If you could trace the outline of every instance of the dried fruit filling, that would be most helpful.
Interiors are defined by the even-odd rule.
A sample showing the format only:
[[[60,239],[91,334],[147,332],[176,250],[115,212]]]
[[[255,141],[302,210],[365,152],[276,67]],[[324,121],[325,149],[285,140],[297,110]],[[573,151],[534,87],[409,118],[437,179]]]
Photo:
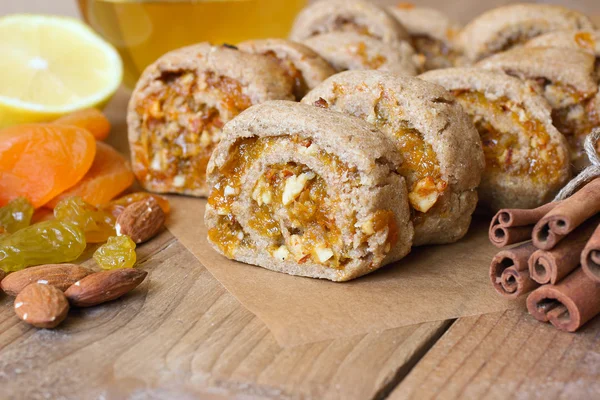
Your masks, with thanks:
[[[268,51],[263,54],[271,58],[281,66],[286,73],[294,83],[294,95],[297,100],[300,101],[304,95],[309,90],[306,82],[302,73],[290,59],[284,58],[278,58],[276,53],[273,51]]]
[[[252,191],[253,213],[248,225],[262,236],[267,236],[273,239],[274,247],[273,255],[282,260],[292,257],[298,262],[302,263],[311,260],[315,263],[323,264],[336,268],[342,267],[343,257],[337,249],[342,249],[341,234],[332,215],[332,198],[327,196],[327,183],[305,165],[293,163],[271,165],[260,178]],[[280,227],[280,219],[284,221]]]
[[[495,100],[488,100],[482,92],[457,90],[452,93],[470,114],[477,109],[474,121],[481,137],[486,163],[486,172],[500,172],[518,176],[529,175],[534,181],[555,182],[564,163],[556,148],[551,142],[550,137],[544,126],[539,120],[529,117],[521,107],[504,96]],[[519,127],[520,131],[526,133],[530,145],[524,149],[516,133],[502,132],[490,123],[483,115],[509,115],[512,123]]]
[[[323,178],[312,171],[306,165],[291,162],[270,165],[255,184],[250,194],[252,201],[252,216],[248,222],[249,228],[270,241],[269,250],[274,257],[282,261],[292,259],[299,263],[310,262],[333,268],[342,269],[349,258],[346,247],[342,240],[342,234],[333,214],[333,208],[339,200],[328,196],[327,185]],[[250,165],[258,158],[265,149],[273,145],[279,139],[269,138],[240,140],[230,152],[235,155],[221,170],[222,175],[220,180],[215,186],[208,200],[209,204],[218,212],[219,218],[217,226],[209,230],[209,238],[221,248],[225,254],[231,257],[239,246],[250,246],[249,238],[231,211],[232,204],[241,192],[241,178]],[[387,252],[397,241],[397,230],[393,211],[378,210],[370,222],[363,225],[364,243],[372,235],[387,231]],[[322,162],[340,173],[354,174],[353,169],[346,166],[336,157],[317,149],[314,154]],[[291,138],[298,143],[299,148],[310,149],[312,145],[309,141]],[[355,232],[354,225],[350,231]]]
[[[176,192],[184,192],[205,188],[205,173],[209,158],[220,139],[223,124],[251,105],[251,100],[243,94],[241,85],[233,79],[208,72],[198,76],[191,72],[169,74],[163,76],[161,89],[137,104],[136,112],[141,116],[141,144],[135,149],[134,160],[136,173],[142,181],[175,188]]]
[[[455,62],[459,59],[460,53],[457,52],[443,42],[426,35],[416,35],[412,37],[413,46],[419,54],[422,54],[425,58],[427,60],[433,59],[439,62],[441,57],[447,58],[446,67],[452,67]],[[426,67],[435,68],[435,65],[427,66]]]
[[[372,56],[369,55],[367,47],[365,42],[361,42],[353,43],[347,46],[347,49],[350,54],[359,58],[362,65],[363,65],[369,69],[377,69],[384,65],[387,61],[386,57],[379,53],[377,53]]]
[[[409,191],[409,201],[414,212],[425,213],[435,205],[447,186],[447,182],[443,180],[437,155],[430,144],[423,140],[421,133],[407,122],[403,122],[400,127],[389,125],[394,119],[387,115],[386,110],[395,109],[391,107],[383,107],[379,104],[375,109],[376,116],[374,124],[385,132],[393,132],[398,147],[403,157],[403,162],[399,172],[405,177]]]

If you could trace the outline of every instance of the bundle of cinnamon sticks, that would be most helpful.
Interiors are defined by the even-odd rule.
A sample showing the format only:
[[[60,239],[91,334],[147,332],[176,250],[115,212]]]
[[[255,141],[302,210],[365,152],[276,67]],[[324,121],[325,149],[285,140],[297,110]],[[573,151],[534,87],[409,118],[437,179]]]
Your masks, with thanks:
[[[574,332],[600,312],[600,178],[596,178],[565,200],[550,203],[534,209],[502,209],[494,216],[489,231],[490,242],[498,247],[513,246],[500,251],[493,259],[490,268],[490,277],[496,291],[507,298],[515,298],[531,291],[527,299],[528,311],[538,320],[551,323],[560,330]]]

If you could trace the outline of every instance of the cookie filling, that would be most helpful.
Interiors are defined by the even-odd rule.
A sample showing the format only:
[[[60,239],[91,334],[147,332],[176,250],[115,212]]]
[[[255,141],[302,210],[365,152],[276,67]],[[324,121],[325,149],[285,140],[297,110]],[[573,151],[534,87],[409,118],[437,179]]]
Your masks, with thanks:
[[[413,35],[412,40],[413,46],[417,52],[425,58],[425,69],[438,69],[444,67],[451,67],[455,65],[456,61],[461,55],[442,41],[438,40],[427,35]]]
[[[529,115],[521,105],[505,97],[500,97],[496,99],[489,99],[481,92],[466,90],[455,90],[451,91],[464,108],[473,118],[474,123],[480,134],[486,161],[486,174],[503,173],[515,176],[529,176],[532,180],[548,183],[556,182],[559,178],[561,167],[564,163],[556,147],[552,143],[543,123]],[[490,116],[494,116],[494,120],[489,120]]]
[[[302,73],[290,59],[282,57],[278,57],[274,51],[270,50],[262,54],[270,57],[279,64],[294,83],[294,94],[295,98],[299,101],[309,89],[307,84]]]
[[[362,42],[353,43],[346,46],[346,49],[349,54],[358,59],[361,65],[368,69],[378,69],[384,65],[388,61],[386,57],[380,53],[376,53],[372,55],[369,55],[366,43],[361,41]]]
[[[347,221],[336,218],[341,202],[336,190],[331,190],[324,178],[310,169],[307,165],[295,162],[279,163],[267,166],[248,194],[242,194],[242,177],[254,162],[260,158],[264,149],[275,145],[279,138],[251,138],[239,140],[232,149],[230,160],[220,169],[221,177],[207,201],[217,211],[219,218],[217,225],[209,230],[209,239],[218,245],[225,254],[232,257],[240,246],[253,247],[252,236],[257,234],[268,243],[267,250],[273,257],[281,261],[289,260],[301,264],[308,262],[336,269],[343,269],[346,263],[356,257],[356,247],[368,248],[369,240],[374,237],[385,238],[386,253],[395,245],[398,235],[394,213],[387,210],[379,210],[358,222],[355,211]],[[346,176],[350,185],[360,186],[360,176],[335,156],[316,148],[310,141],[294,138],[298,146],[298,151],[308,151],[324,165],[335,170],[338,176]],[[233,205],[242,196],[249,196],[251,211],[247,226],[243,226],[234,216]]]
[[[210,72],[206,72],[199,75],[189,71],[164,74],[157,82],[160,87],[136,105],[136,111],[141,117],[141,138],[134,151],[134,161],[139,167],[138,178],[145,183],[174,187],[176,192],[185,192],[205,187],[205,172],[208,161],[221,136],[221,130],[224,124],[252,104],[250,99],[243,93],[241,85],[233,79]]]

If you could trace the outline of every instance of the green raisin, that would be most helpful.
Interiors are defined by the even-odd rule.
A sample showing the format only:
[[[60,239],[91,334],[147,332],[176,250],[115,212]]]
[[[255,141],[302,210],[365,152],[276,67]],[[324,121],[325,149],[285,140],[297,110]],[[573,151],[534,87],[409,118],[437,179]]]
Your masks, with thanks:
[[[98,248],[94,253],[93,258],[102,269],[108,270],[126,268],[133,268],[136,261],[136,253],[135,251],[136,245],[130,237],[125,235],[120,236],[111,236],[106,243]]]
[[[0,268],[6,272],[17,271],[29,266],[45,264],[54,264],[74,261],[82,254],[86,247],[85,237],[83,231],[73,224],[55,220],[49,220],[32,225],[0,239]]]
[[[74,224],[82,229],[85,233],[87,243],[102,243],[107,241],[109,237],[115,235],[115,218],[108,212],[98,209],[92,205],[87,203],[81,197],[70,197],[62,200],[57,204],[54,210],[54,215],[56,219]]]
[[[34,212],[34,207],[26,198],[20,197],[11,201],[5,206],[0,208],[0,225],[7,233],[13,233],[26,227],[29,226]]]

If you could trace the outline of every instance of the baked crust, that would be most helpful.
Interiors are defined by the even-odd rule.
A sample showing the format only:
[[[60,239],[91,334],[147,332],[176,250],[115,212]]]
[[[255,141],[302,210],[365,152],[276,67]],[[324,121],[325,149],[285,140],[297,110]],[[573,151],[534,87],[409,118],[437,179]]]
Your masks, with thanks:
[[[597,58],[600,58],[600,31],[588,30],[561,30],[547,33],[534,38],[525,43],[525,47],[546,47],[567,48],[579,50],[592,54]]]
[[[240,43],[237,47],[242,51],[256,54],[271,55],[275,57],[294,80],[295,84],[295,91],[296,100],[300,100],[306,93],[328,77],[336,73],[335,69],[325,60],[314,51],[303,44],[283,39],[263,39],[261,40],[251,40]]]
[[[453,93],[473,120],[482,137],[482,142],[486,159],[486,167],[479,190],[480,203],[493,211],[503,208],[533,208],[551,200],[556,193],[570,178],[570,169],[567,143],[563,135],[555,129],[552,123],[550,106],[532,87],[518,79],[497,71],[490,71],[473,68],[453,68],[444,70],[430,71],[420,76],[424,80],[440,84]]]
[[[221,126],[249,106],[272,99],[293,99],[293,82],[277,62],[265,56],[245,53],[231,48],[201,43],[167,53],[146,69],[139,80],[129,102],[127,120],[133,170],[141,184],[146,190],[162,193],[179,193],[197,196],[207,196],[209,191],[205,181],[205,169],[212,150],[221,137]]]
[[[318,53],[338,71],[353,70],[375,70],[388,71],[396,74],[414,76],[419,72],[419,68],[417,56],[412,47],[406,41],[393,44],[386,43],[368,36],[352,32],[330,32],[306,39],[303,43]]]
[[[585,137],[592,131],[593,127],[600,125],[600,106],[597,76],[595,70],[595,58],[592,54],[573,48],[545,47],[520,47],[501,53],[496,54],[479,62],[477,66],[482,68],[499,70],[528,82],[533,87],[551,104],[554,125],[565,135],[570,146],[571,160],[578,171],[586,166],[588,161],[583,148]]]
[[[586,16],[576,11],[560,6],[541,4],[512,4],[490,10],[477,17],[464,27],[458,38],[458,42],[467,58],[473,62],[523,43],[532,38],[553,31],[569,29],[595,29],[592,21]]]
[[[224,138],[217,147],[208,165],[208,181],[213,189],[206,208],[205,222],[209,230],[209,240],[218,252],[239,261],[290,274],[340,281],[352,279],[370,272],[385,264],[398,260],[408,253],[412,244],[413,228],[410,220],[405,182],[397,172],[401,159],[389,138],[369,124],[357,118],[298,103],[282,101],[269,101],[246,110],[224,127]],[[336,200],[333,207],[325,208],[336,217],[332,226],[340,230],[339,243],[349,246],[344,252],[347,262],[338,269],[315,261],[314,257],[302,257],[299,261],[291,256],[276,258],[281,245],[285,246],[284,254],[293,254],[294,244],[290,235],[294,231],[299,231],[303,238],[309,228],[301,224],[291,227],[288,220],[289,214],[277,212],[274,218],[278,221],[282,236],[261,233],[264,224],[253,225],[251,220],[262,213],[258,209],[260,196],[254,196],[260,183],[271,167],[282,163],[307,166],[314,175],[311,179],[322,179],[326,186],[325,200]],[[387,225],[364,236],[364,221],[374,217],[380,211],[390,212],[397,239],[392,243],[388,241],[393,225]],[[222,235],[224,220],[235,220],[242,240],[231,247],[224,246],[210,234]],[[242,171],[239,177],[239,188],[225,189],[234,194],[224,210],[218,200],[223,192],[223,180],[231,170]],[[244,148],[254,148],[252,157],[240,153],[240,143],[251,143]],[[268,196],[268,203],[276,202],[280,198]],[[329,248],[336,249],[337,243],[324,243]],[[242,169],[240,160],[248,162]],[[309,197],[316,202],[324,199]]]
[[[469,117],[449,93],[443,87],[415,78],[403,77],[388,73],[375,71],[349,71],[332,76],[310,92],[301,102],[308,104],[315,104],[358,117],[374,125],[394,140],[405,161],[401,171],[407,181],[415,232],[414,245],[434,244],[455,242],[466,234],[477,202],[476,188],[479,184],[484,165],[484,158],[479,136]],[[419,182],[432,184],[431,191],[422,192]],[[424,202],[424,207],[419,206],[419,202]]]
[[[290,34],[290,39],[300,42],[313,36],[329,32],[348,31],[361,33],[388,43],[395,43],[405,40],[409,40],[409,36],[405,28],[399,23],[383,8],[366,1],[356,0],[330,0],[313,3],[302,10],[297,16]]]
[[[388,11],[405,27],[411,37],[411,42],[417,53],[424,57],[424,69],[428,70],[452,67],[464,63],[461,52],[455,42],[457,36],[461,29],[461,26],[441,12],[435,9],[426,7],[417,7],[411,4],[401,3],[397,5],[388,7]]]

